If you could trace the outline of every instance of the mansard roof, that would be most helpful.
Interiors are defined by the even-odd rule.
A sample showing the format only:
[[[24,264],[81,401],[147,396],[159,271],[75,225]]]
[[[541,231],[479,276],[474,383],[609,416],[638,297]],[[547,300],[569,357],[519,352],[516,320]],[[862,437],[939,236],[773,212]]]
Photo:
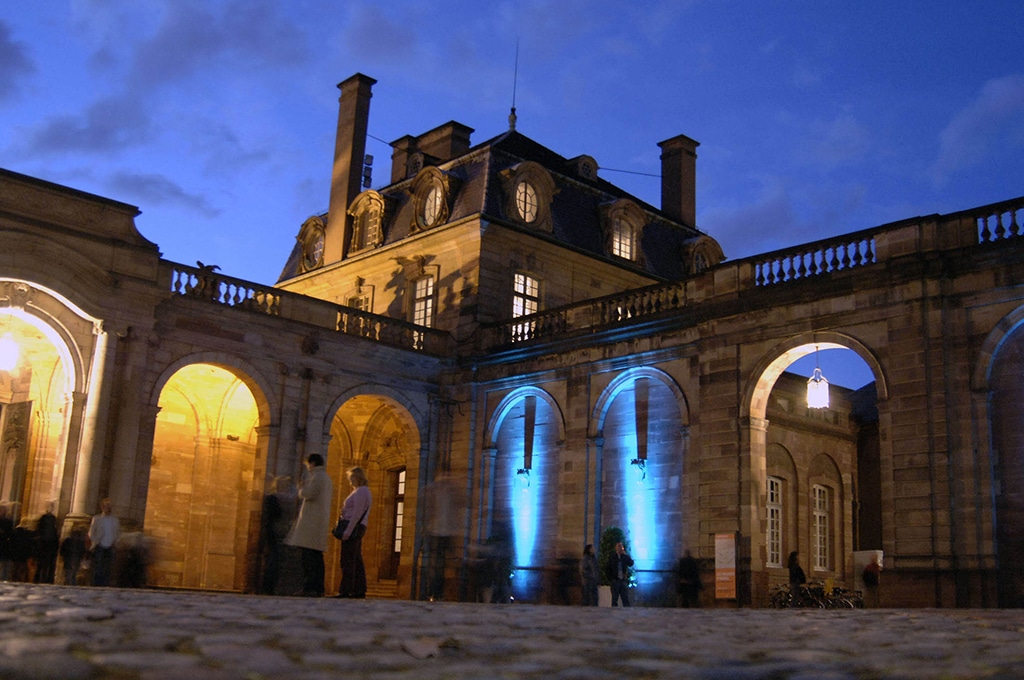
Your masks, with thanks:
[[[688,243],[703,235],[697,228],[669,219],[658,209],[597,175],[596,167],[590,177],[578,172],[578,159],[568,159],[515,130],[510,130],[472,147],[462,155],[433,165],[455,181],[448,224],[477,216],[489,223],[498,224],[587,253],[621,267],[642,272],[657,280],[678,280],[688,275],[685,253]],[[510,203],[501,176],[523,162],[537,163],[549,173],[556,187],[550,205],[551,231],[531,229],[517,222],[508,212]],[[601,211],[617,201],[632,201],[644,216],[638,261],[632,262],[611,256],[607,250]],[[384,237],[382,246],[397,243],[415,235],[412,192],[415,175],[375,190],[387,199],[388,207],[383,223]],[[299,249],[297,245],[282,272],[281,281],[298,275]]]

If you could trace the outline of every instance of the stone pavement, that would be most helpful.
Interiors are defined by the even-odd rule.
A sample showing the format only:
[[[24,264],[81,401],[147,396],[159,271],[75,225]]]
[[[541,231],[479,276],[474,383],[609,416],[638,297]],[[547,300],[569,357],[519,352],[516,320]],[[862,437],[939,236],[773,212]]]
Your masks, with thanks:
[[[777,610],[588,609],[577,607],[287,598],[241,595],[0,583],[0,678],[89,678],[201,680],[227,678],[328,678],[441,679],[535,678],[576,680],[678,678],[760,680],[865,680],[873,678],[1024,678],[1024,610]]]

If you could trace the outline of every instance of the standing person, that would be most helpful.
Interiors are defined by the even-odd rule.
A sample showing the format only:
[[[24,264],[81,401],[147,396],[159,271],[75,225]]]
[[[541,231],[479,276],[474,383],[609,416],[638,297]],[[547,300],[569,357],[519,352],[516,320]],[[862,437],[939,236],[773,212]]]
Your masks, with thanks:
[[[52,510],[51,503],[39,518],[36,529],[38,546],[38,556],[37,567],[34,579],[34,583],[54,583],[57,557],[59,546],[59,536],[57,520]]]
[[[678,565],[678,590],[680,597],[680,603],[683,608],[694,608],[699,607],[699,593],[702,587],[698,562],[692,555],[690,551],[686,550]]]
[[[110,498],[104,498],[101,502],[101,512],[93,516],[89,531],[89,539],[91,543],[93,578],[93,586],[107,586],[110,582],[115,546],[120,533],[120,523],[118,519],[112,512],[113,506]]]
[[[862,579],[865,586],[867,597],[867,606],[872,607],[877,607],[879,602],[878,588],[880,579],[881,566],[876,555],[872,555],[870,562],[864,568],[862,574]]]
[[[583,551],[583,556],[581,566],[583,589],[583,606],[598,606],[598,589],[600,576],[598,563],[595,554],[593,544],[587,544]]]
[[[333,484],[324,467],[324,458],[319,454],[308,455],[306,466],[299,483],[298,496],[301,502],[297,519],[285,539],[283,543],[300,548],[303,574],[303,597],[323,597],[324,591],[325,571],[323,553],[326,549],[330,527]]]
[[[361,552],[361,542],[368,524],[368,515],[373,496],[368,487],[368,480],[362,467],[353,467],[348,472],[348,480],[352,490],[344,501],[340,517],[348,523],[341,540],[340,566],[342,573],[337,598],[365,598],[367,587],[365,568]]]
[[[64,580],[64,585],[77,585],[78,579],[78,572],[86,552],[86,534],[84,528],[79,527],[74,529],[61,543],[59,550],[63,562]]]
[[[610,583],[612,599],[611,607],[618,607],[618,601],[621,597],[623,607],[631,607],[628,593],[630,568],[634,565],[634,561],[624,548],[624,544],[620,541],[615,544],[615,552],[610,556],[606,565],[606,575]]]
[[[802,601],[801,586],[806,583],[806,577],[804,571],[800,565],[797,551],[792,551],[789,555],[787,563],[789,574],[789,584],[792,600],[794,606],[799,606]]]

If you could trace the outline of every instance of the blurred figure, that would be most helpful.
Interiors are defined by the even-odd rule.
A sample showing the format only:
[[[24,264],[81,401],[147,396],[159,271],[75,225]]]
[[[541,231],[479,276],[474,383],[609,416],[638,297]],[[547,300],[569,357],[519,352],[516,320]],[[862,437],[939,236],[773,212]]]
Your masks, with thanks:
[[[491,534],[488,540],[487,547],[493,589],[491,599],[491,603],[506,604],[512,602],[511,583],[513,556],[513,530],[511,522],[506,518],[494,518]]]
[[[260,592],[264,594],[277,594],[285,551],[284,541],[294,521],[296,513],[296,497],[290,492],[292,479],[288,476],[279,476],[272,479],[271,492],[264,499],[262,518],[262,540],[264,560]]]
[[[78,573],[86,553],[86,531],[79,527],[74,529],[61,543],[59,551],[63,563],[64,585],[78,585]]]
[[[111,498],[104,498],[101,502],[101,512],[93,516],[89,532],[90,549],[92,555],[93,585],[102,587],[110,584],[115,547],[120,534],[120,523],[118,519],[112,512],[113,508]]]
[[[326,550],[331,518],[331,506],[333,490],[333,484],[324,467],[324,458],[319,454],[309,454],[306,463],[306,469],[301,478],[298,493],[301,503],[297,519],[285,539],[285,544],[295,546],[301,549],[303,578],[303,597],[322,597],[324,593],[325,568],[322,554]]]
[[[876,555],[872,555],[870,562],[864,568],[862,574],[862,579],[865,586],[865,602],[868,607],[877,607],[879,603],[879,596],[878,591],[880,579],[881,566]]]
[[[581,566],[582,586],[583,590],[582,597],[582,602],[583,606],[598,606],[600,571],[593,544],[587,544],[583,551],[583,556]]]
[[[40,517],[37,523],[36,531],[37,549],[37,566],[34,579],[34,583],[54,583],[56,564],[59,547],[59,536],[57,519],[53,513],[51,503]]]
[[[806,583],[806,576],[799,562],[798,551],[792,551],[788,557],[787,564],[789,575],[789,586],[794,606],[800,606],[803,600],[802,591],[801,587]]]
[[[443,599],[445,588],[445,576],[448,557],[456,537],[460,534],[464,517],[464,496],[461,491],[461,487],[452,480],[450,473],[444,472],[426,488],[425,508],[426,522],[429,544],[428,550],[429,568],[428,596],[431,601]]]
[[[12,565],[11,574],[11,580],[17,582],[31,582],[30,561],[33,557],[35,534],[29,525],[28,520],[24,519],[15,527],[10,540],[10,552]]]
[[[148,568],[152,561],[152,551],[150,542],[141,531],[132,531],[123,533],[117,545],[116,557],[117,567],[114,571],[118,588],[143,588],[147,585],[148,577]]]
[[[372,494],[368,487],[368,480],[362,467],[353,467],[348,472],[348,479],[352,490],[343,503],[341,519],[348,522],[342,538],[340,561],[342,574],[337,598],[365,598],[367,587],[364,561],[361,552],[361,542],[368,525],[368,515],[372,500]]]
[[[12,563],[10,549],[10,541],[13,535],[14,529],[13,521],[10,515],[10,509],[7,503],[0,503],[0,581],[6,581],[10,580],[12,567]]]
[[[698,561],[693,558],[690,551],[686,550],[682,558],[680,558],[677,571],[678,593],[680,597],[680,605],[684,608],[694,608],[699,607],[699,595],[702,588]]]

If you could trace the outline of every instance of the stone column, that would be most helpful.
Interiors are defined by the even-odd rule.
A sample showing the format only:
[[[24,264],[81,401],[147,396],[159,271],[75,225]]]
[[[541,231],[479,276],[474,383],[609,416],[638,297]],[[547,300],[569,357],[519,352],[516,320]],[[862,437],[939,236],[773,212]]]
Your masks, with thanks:
[[[89,516],[98,510],[99,493],[107,431],[114,366],[114,359],[117,349],[117,342],[110,342],[110,334],[98,323],[95,328],[96,340],[88,385],[88,398],[83,416],[81,441],[78,452],[78,463],[75,477],[71,508],[72,515]],[[115,514],[123,509],[115,506]]]

